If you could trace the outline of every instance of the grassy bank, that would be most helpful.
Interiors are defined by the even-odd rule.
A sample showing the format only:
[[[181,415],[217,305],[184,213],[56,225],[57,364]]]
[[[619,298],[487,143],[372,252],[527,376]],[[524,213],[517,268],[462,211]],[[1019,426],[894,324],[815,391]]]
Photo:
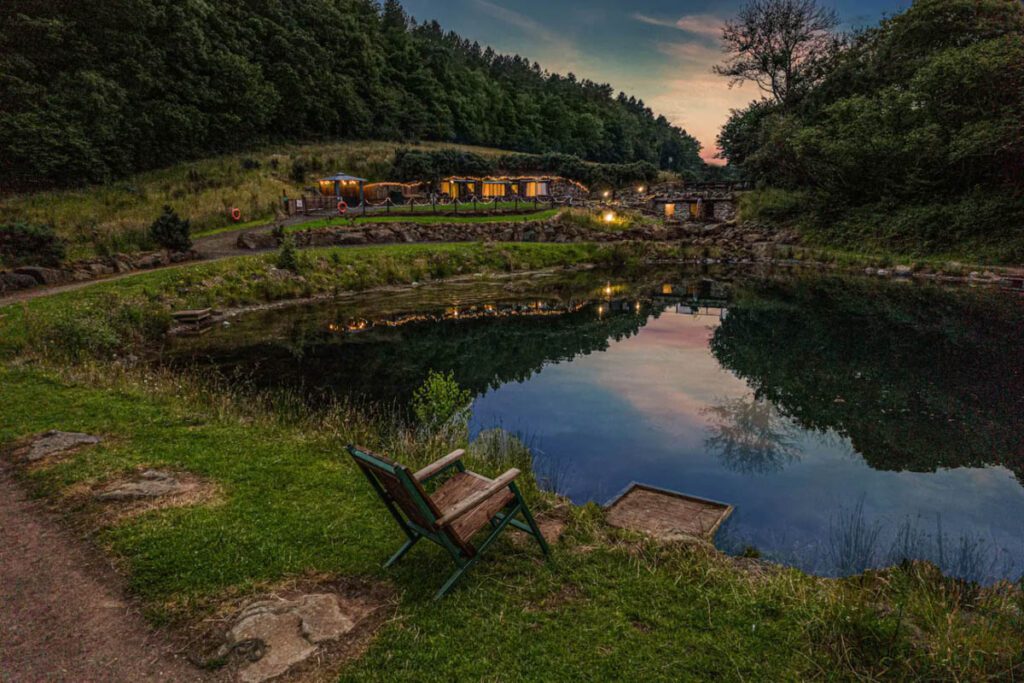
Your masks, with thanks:
[[[351,440],[384,450],[415,466],[460,445],[456,436],[426,437],[399,424],[388,415],[339,406],[312,415],[286,399],[242,397],[177,376],[122,372],[103,365],[55,371],[32,366],[0,370],[6,398],[0,409],[0,442],[55,428],[71,429],[107,435],[103,445],[23,476],[30,487],[58,502],[73,518],[89,527],[94,504],[65,494],[148,465],[187,471],[216,483],[222,494],[214,504],[152,512],[97,529],[96,540],[127,571],[131,587],[152,618],[187,626],[216,613],[223,601],[261,591],[294,577],[329,575],[388,582],[398,596],[396,618],[386,624],[365,656],[345,669],[344,680],[434,680],[437,675],[460,680],[677,679],[780,680],[814,677],[1008,678],[1022,667],[1020,595],[1007,591],[978,591],[941,578],[925,566],[911,566],[843,581],[817,579],[798,572],[733,560],[700,548],[656,545],[606,527],[595,507],[571,510],[568,532],[549,565],[541,562],[536,549],[507,535],[452,596],[438,604],[429,599],[449,569],[439,548],[418,548],[403,563],[385,572],[378,566],[402,538],[358,471],[340,453]],[[494,457],[495,449],[470,449],[470,466],[493,475],[511,463]],[[539,511],[553,504],[530,485],[528,494]]]
[[[584,244],[467,244],[430,244],[316,249],[299,252],[296,272],[277,268],[278,255],[247,256],[139,274],[135,276],[0,309],[0,352],[16,353],[29,348],[75,357],[123,355],[142,345],[159,340],[170,326],[172,311],[208,307],[232,307],[313,297],[471,274],[506,273],[588,263],[620,264],[653,256],[672,258],[683,254],[679,247],[663,244],[606,245]]]
[[[361,225],[385,223],[412,223],[417,224],[466,223],[523,222],[541,221],[553,219],[559,213],[560,209],[548,209],[540,211],[523,213],[484,215],[457,215],[453,214],[437,215],[394,215],[382,214],[363,216],[325,218],[288,226],[286,231],[296,231],[348,225]]]
[[[956,261],[979,265],[1019,265],[1024,263],[1024,239],[1020,227],[1024,222],[1024,200],[1009,196],[992,196],[973,194],[956,203],[943,203],[940,198],[928,205],[871,204],[854,208],[833,207],[823,210],[810,193],[770,188],[742,193],[739,204],[739,220],[798,230],[808,247],[869,259],[886,259],[894,263],[920,263],[932,266]]]
[[[256,303],[449,277],[593,263],[611,264],[684,255],[672,245],[458,244],[326,249],[303,252],[298,274],[274,269],[276,255],[253,256],[154,272],[0,309],[0,387],[0,445],[53,428],[102,434],[105,442],[55,463],[19,472],[26,486],[50,500],[104,549],[127,574],[131,590],[152,620],[199,632],[238,600],[295,580],[341,577],[384,583],[395,594],[394,612],[364,655],[346,666],[342,680],[678,680],[683,679],[766,680],[886,678],[965,679],[1010,678],[1024,674],[1024,597],[1010,586],[984,590],[944,578],[928,565],[911,565],[843,580],[819,579],[793,570],[723,556],[708,548],[658,544],[609,528],[597,507],[568,508],[538,489],[530,474],[530,453],[513,439],[498,436],[470,447],[469,467],[493,476],[513,465],[524,470],[527,495],[536,511],[562,510],[569,527],[550,564],[542,562],[536,548],[507,533],[451,596],[438,604],[430,599],[451,568],[440,548],[418,547],[397,567],[384,572],[379,565],[403,539],[361,474],[343,455],[343,444],[356,441],[416,467],[467,443],[462,429],[428,433],[407,423],[403,411],[341,404],[310,409],[293,395],[260,393],[122,362],[130,351],[160,338],[175,308]],[[145,466],[195,474],[217,487],[214,501],[111,521],[83,491]]]
[[[21,220],[53,225],[58,235],[69,242],[69,259],[90,257],[98,253],[136,250],[150,247],[146,230],[160,213],[162,206],[169,204],[184,218],[191,220],[194,233],[208,234],[233,225],[228,213],[235,206],[242,211],[242,222],[271,222],[280,208],[282,193],[295,197],[320,174],[343,171],[373,180],[386,180],[398,144],[389,142],[352,141],[328,144],[280,146],[249,153],[222,156],[181,164],[165,169],[139,174],[125,180],[88,188],[16,195],[0,198],[0,222]],[[411,147],[418,149],[458,148],[490,157],[502,152],[483,148],[427,143]],[[300,180],[297,165],[303,169],[305,180]]]

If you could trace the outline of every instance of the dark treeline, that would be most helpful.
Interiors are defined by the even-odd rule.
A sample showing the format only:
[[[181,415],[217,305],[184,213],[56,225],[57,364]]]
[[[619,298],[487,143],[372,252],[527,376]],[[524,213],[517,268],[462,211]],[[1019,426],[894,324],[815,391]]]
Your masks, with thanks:
[[[1019,0],[916,0],[907,11],[831,44],[831,49],[806,66],[794,88],[734,113],[718,140],[727,158],[751,179],[780,191],[764,195],[760,208],[767,218],[796,218],[830,242],[859,249],[867,243],[910,253],[938,253],[963,247],[1009,260],[1024,259],[1024,25],[1024,7]]]
[[[692,175],[703,173],[698,141],[630,96],[615,94],[610,86],[546,72],[523,57],[499,55],[442,29],[436,22],[417,24],[408,17],[397,0],[328,0],[220,0],[214,4],[195,0],[7,0],[0,9],[0,186],[10,189],[101,181],[185,159],[245,148],[272,141],[337,138],[452,141],[529,152],[560,152],[599,162],[625,164],[641,162]]]
[[[526,154],[506,154],[490,158],[457,149],[430,151],[402,149],[396,153],[391,173],[395,178],[408,181],[423,180],[437,181],[447,176],[462,175],[474,177],[489,176],[501,173],[509,174],[541,172],[572,179],[592,188],[605,186],[613,188],[635,183],[649,184],[655,182],[659,173],[657,167],[648,162],[636,162],[628,164],[602,164],[583,161],[576,156],[552,153],[542,155]]]

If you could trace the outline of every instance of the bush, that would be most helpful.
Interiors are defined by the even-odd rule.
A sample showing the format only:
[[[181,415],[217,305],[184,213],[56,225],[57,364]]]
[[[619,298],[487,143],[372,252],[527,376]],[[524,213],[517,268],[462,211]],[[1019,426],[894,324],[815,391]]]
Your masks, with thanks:
[[[762,189],[741,194],[739,201],[739,215],[742,221],[777,223],[782,223],[794,220],[807,210],[807,197],[803,193],[777,189]]]
[[[450,423],[457,422],[468,422],[470,404],[472,400],[472,394],[457,383],[452,372],[442,373],[431,370],[426,380],[414,393],[412,403],[413,412],[421,425],[428,430],[436,430]]]
[[[284,238],[278,251],[276,263],[277,268],[295,273],[299,273],[299,267],[298,256],[294,238],[289,236]]]
[[[163,248],[174,251],[188,251],[192,246],[192,241],[190,235],[190,224],[188,220],[182,220],[170,206],[164,206],[162,214],[149,228],[150,236],[155,243]]]
[[[59,266],[65,257],[65,247],[63,242],[55,233],[52,226],[16,222],[16,223],[0,225],[0,262],[9,267],[32,265],[55,267]]]

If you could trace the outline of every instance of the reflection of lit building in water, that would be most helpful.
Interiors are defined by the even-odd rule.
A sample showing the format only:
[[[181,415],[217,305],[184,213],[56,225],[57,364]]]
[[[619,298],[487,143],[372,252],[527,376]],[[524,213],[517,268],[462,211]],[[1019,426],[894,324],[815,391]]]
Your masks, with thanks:
[[[688,283],[684,285],[663,284],[659,293],[653,297],[655,303],[665,306],[674,306],[675,314],[699,317],[714,317],[724,321],[727,317],[730,294],[727,284],[713,280],[703,279],[698,281]]]

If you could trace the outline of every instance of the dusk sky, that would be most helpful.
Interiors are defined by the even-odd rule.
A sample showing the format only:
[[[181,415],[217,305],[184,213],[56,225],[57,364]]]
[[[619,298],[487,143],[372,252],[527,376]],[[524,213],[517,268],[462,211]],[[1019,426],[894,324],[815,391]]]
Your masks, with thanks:
[[[437,19],[444,27],[503,53],[517,53],[540,63],[543,68],[611,84],[616,89],[641,98],[658,114],[662,114],[698,138],[704,147],[702,154],[709,161],[715,155],[715,138],[730,109],[741,107],[762,95],[753,83],[729,89],[727,79],[711,74],[712,66],[721,61],[720,25],[741,7],[741,0],[423,0],[403,0],[407,11],[419,21]],[[885,14],[893,14],[908,7],[911,0],[835,0],[825,3],[835,7],[846,29],[873,24]]]

